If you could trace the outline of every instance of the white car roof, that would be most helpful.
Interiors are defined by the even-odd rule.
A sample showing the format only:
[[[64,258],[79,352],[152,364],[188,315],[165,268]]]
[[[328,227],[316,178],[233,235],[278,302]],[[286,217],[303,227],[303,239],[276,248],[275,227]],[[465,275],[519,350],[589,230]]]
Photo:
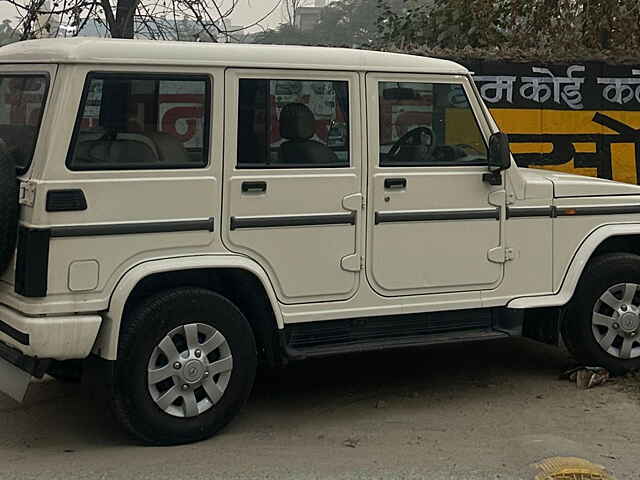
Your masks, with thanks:
[[[401,54],[341,48],[247,44],[229,44],[86,38],[42,39],[14,43],[0,48],[0,63],[126,64],[178,66],[212,66],[258,68],[277,68],[418,73],[468,74],[468,70],[460,65],[447,60]]]

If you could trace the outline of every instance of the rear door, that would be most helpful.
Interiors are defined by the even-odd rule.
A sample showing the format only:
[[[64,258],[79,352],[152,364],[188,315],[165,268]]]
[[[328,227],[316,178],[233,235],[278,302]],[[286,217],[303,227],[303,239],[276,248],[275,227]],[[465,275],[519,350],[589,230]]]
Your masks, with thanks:
[[[479,112],[479,106],[465,76],[387,75],[369,74],[367,78],[369,149],[369,223],[367,245],[367,273],[374,288],[383,295],[390,296],[493,289],[502,281],[503,265],[500,261],[505,196],[503,186],[492,186],[483,181],[483,174],[488,172],[486,147],[488,128]]]
[[[43,160],[34,170],[33,180],[38,184],[32,216],[22,237],[44,230],[50,238],[48,254],[35,255],[35,242],[24,241],[18,258],[28,259],[29,275],[23,275],[19,260],[16,291],[22,295],[35,297],[60,295],[60,302],[83,293],[83,309],[102,304],[104,294],[123,273],[134,265],[149,258],[206,252],[222,248],[217,236],[219,217],[214,207],[219,201],[220,191],[216,170],[220,168],[221,145],[215,132],[222,130],[222,76],[218,82],[213,71],[204,68],[166,67],[155,69],[131,66],[110,66],[106,72],[103,66],[79,65],[59,67],[57,87],[51,102],[57,117],[47,123],[48,140]]]
[[[360,264],[359,238],[361,230],[362,184],[359,139],[359,110],[358,77],[352,73],[260,70],[228,70],[226,80],[226,105],[227,112],[225,142],[223,238],[229,249],[247,255],[260,263],[270,276],[280,299],[284,304],[347,299],[358,289]]]
[[[13,159],[17,167],[16,175],[23,181],[28,180],[33,172],[32,165],[40,163],[46,151],[46,143],[50,130],[42,127],[48,106],[47,100],[53,88],[58,65],[50,64],[32,65],[0,65],[0,145]],[[15,278],[15,254],[10,267],[4,272],[0,272],[0,281],[13,285]],[[21,209],[22,220],[30,222],[33,210],[25,207]]]

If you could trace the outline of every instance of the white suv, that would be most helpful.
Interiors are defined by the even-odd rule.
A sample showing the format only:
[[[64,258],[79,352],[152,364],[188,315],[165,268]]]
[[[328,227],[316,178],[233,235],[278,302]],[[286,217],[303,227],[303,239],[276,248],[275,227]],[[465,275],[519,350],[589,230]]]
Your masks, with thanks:
[[[106,391],[119,422],[144,443],[168,444],[193,441],[212,435],[236,414],[249,395],[258,363],[278,365],[294,359],[351,352],[433,344],[523,335],[556,344],[561,336],[579,361],[604,366],[617,374],[640,365],[640,186],[516,167],[510,156],[506,136],[499,132],[465,68],[449,61],[375,52],[317,48],[73,39],[25,42],[0,48],[0,389],[21,400],[32,377],[68,375],[81,361],[85,376]]]

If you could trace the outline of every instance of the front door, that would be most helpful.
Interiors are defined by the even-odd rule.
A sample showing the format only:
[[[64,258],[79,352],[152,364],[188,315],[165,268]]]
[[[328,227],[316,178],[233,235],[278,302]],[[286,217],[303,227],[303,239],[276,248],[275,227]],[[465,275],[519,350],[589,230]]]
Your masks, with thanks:
[[[369,216],[367,246],[367,274],[375,290],[388,296],[494,289],[502,280],[503,265],[500,261],[504,203],[503,186],[492,186],[482,180],[487,170],[487,141],[489,130],[482,116],[475,114],[481,110],[465,76],[369,74],[367,78],[369,149]]]
[[[259,262],[269,275],[280,300],[285,303],[297,303],[351,298],[358,288],[361,252],[359,246],[362,200],[360,149],[356,132],[360,131],[358,81],[356,74],[269,70],[228,70],[226,80],[227,115],[225,133],[223,238],[229,249],[246,255]]]

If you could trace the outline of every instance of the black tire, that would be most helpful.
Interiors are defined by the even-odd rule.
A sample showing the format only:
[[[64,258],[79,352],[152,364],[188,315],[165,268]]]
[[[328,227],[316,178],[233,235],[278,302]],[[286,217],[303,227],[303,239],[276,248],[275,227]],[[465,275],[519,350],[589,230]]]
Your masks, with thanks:
[[[18,206],[18,185],[16,177],[16,166],[11,155],[0,148],[0,274],[4,273],[8,266],[14,254],[17,231],[19,204]]]
[[[215,434],[237,415],[249,396],[254,382],[257,363],[256,345],[251,327],[238,308],[227,299],[206,289],[185,287],[162,292],[146,299],[125,319],[121,330],[117,361],[115,365],[112,405],[116,417],[126,430],[144,444],[169,445],[188,443],[205,439]],[[155,346],[173,329],[189,323],[200,323],[212,326],[226,338],[233,358],[233,368],[229,382],[220,401],[208,410],[195,417],[179,418],[166,413],[154,402],[148,389],[147,366]]]
[[[619,358],[607,352],[598,342],[592,330],[592,320],[593,310],[600,296],[615,285],[623,283],[635,283],[640,285],[640,256],[626,253],[613,253],[599,256],[589,262],[583,273],[573,298],[568,307],[562,323],[562,334],[565,345],[575,359],[583,365],[604,367],[615,375],[621,375],[629,371],[640,368],[640,357],[629,359]]]

